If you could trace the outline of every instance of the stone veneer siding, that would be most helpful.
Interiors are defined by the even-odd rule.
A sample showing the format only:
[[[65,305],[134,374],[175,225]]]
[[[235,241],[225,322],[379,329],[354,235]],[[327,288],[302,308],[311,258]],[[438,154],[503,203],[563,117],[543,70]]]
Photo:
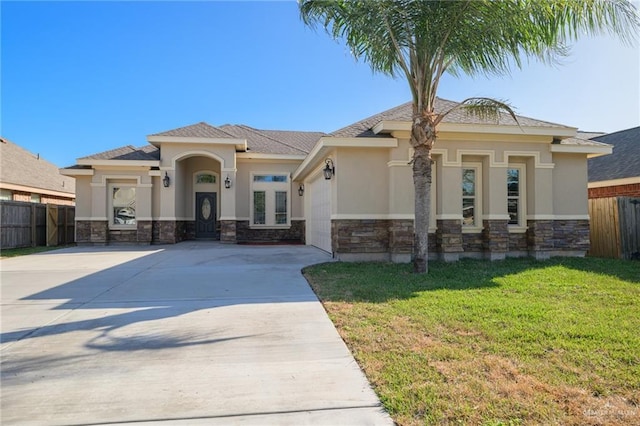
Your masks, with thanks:
[[[235,222],[235,238],[237,242],[281,242],[304,243],[305,239],[305,221],[293,220],[289,228],[251,228],[249,221],[239,221]]]
[[[590,229],[588,220],[555,220],[553,223],[553,247],[554,251],[572,251],[587,252],[590,247]]]

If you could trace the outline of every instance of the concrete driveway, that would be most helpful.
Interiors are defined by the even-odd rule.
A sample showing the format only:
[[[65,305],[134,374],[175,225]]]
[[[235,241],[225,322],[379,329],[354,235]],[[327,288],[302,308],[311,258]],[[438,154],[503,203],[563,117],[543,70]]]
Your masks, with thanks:
[[[77,425],[122,423],[217,424],[331,424],[393,424],[300,272],[303,266],[331,260],[323,251],[307,246],[240,246],[206,242],[187,242],[171,246],[75,248],[1,260],[1,424]]]

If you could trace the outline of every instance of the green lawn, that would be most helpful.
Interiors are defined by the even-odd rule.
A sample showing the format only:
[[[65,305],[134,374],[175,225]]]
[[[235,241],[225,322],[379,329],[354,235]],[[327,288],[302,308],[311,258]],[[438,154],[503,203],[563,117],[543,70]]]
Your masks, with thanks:
[[[512,259],[496,262],[466,260],[455,263],[431,262],[429,275],[412,275],[410,265],[370,263],[329,263],[306,268],[304,273],[392,417],[400,425],[427,424],[515,425],[524,424],[640,424],[640,262],[585,258],[581,259],[554,259],[543,262],[527,259]]]
[[[38,246],[36,247],[31,247],[8,249],[4,249],[0,250],[0,258],[14,257],[38,253],[69,247],[70,246],[56,246],[52,247],[42,246]]]

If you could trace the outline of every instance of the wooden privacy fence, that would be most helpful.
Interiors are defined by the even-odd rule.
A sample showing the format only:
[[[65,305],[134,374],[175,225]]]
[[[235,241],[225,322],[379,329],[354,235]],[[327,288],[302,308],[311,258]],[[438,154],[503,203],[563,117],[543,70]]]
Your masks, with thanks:
[[[25,247],[66,245],[75,242],[75,206],[68,206],[12,201],[0,201],[0,248],[5,249]]]
[[[640,259],[640,198],[628,197],[613,197],[609,198],[598,198],[589,200],[591,246],[589,254],[593,256],[628,259]]]

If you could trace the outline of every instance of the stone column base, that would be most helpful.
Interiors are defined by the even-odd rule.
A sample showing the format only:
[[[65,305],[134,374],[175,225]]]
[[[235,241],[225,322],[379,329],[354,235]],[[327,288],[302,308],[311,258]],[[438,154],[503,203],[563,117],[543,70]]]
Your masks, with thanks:
[[[236,221],[232,220],[220,220],[220,241],[227,243],[237,243],[237,234]]]

